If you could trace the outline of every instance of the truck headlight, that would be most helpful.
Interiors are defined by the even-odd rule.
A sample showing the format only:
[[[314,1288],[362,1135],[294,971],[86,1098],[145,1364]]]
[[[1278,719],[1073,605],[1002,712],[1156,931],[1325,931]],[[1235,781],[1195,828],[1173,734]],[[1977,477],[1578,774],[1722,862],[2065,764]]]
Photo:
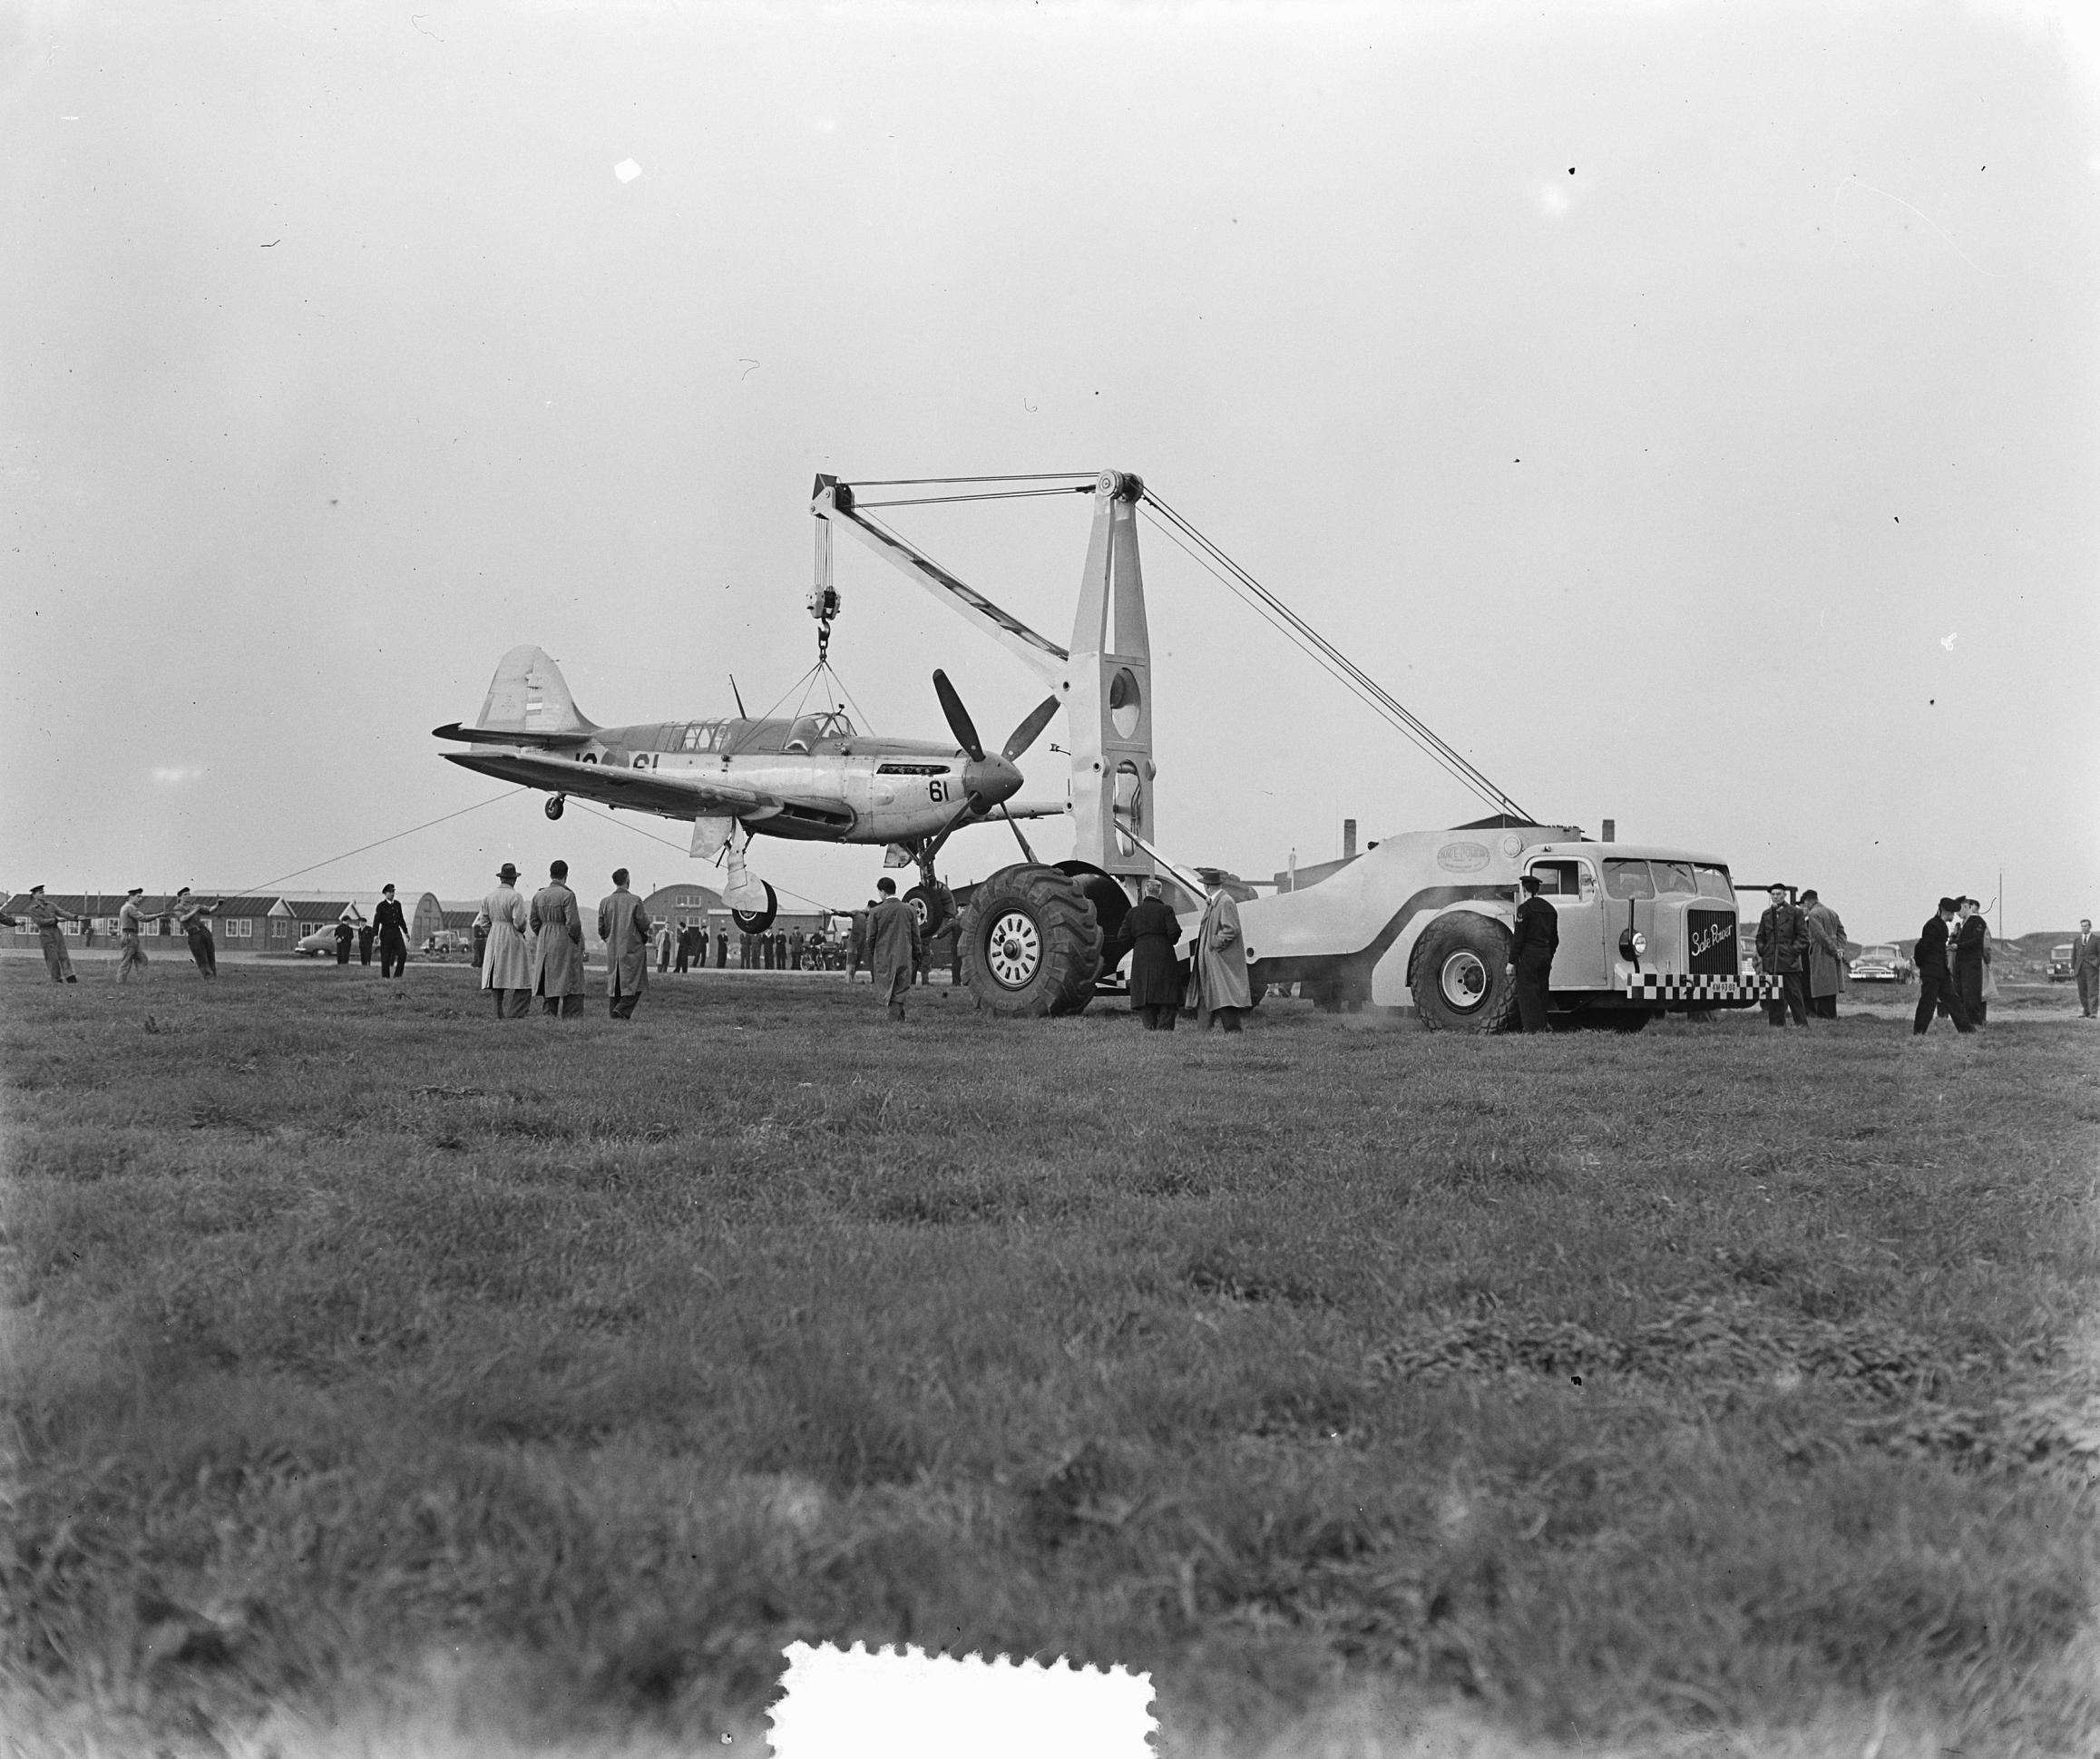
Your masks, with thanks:
[[[1647,949],[1646,934],[1636,930],[1633,934],[1631,943],[1636,956],[1645,956]]]

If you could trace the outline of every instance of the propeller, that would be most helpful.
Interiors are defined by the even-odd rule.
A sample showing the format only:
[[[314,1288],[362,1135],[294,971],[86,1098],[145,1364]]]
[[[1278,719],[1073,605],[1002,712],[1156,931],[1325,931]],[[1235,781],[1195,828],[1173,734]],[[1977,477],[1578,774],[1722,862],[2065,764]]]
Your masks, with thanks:
[[[971,819],[987,816],[996,808],[1012,829],[1027,860],[1035,859],[1017,825],[1002,804],[1021,784],[1013,762],[1034,743],[1061,705],[1056,695],[1046,698],[1015,728],[999,756],[988,758],[973,721],[960,696],[943,671],[937,669],[933,674],[933,687],[951,731],[971,762],[964,774],[965,798],[956,812],[928,843],[926,859],[931,860],[953,831]]]

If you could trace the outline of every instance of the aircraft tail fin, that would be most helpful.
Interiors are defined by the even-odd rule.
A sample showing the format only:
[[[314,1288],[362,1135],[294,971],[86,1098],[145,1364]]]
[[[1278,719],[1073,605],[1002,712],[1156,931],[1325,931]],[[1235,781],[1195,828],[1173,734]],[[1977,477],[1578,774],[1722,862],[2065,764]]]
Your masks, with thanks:
[[[476,722],[476,728],[546,734],[582,733],[596,730],[596,725],[581,714],[556,664],[537,646],[521,645],[506,653],[498,666]]]

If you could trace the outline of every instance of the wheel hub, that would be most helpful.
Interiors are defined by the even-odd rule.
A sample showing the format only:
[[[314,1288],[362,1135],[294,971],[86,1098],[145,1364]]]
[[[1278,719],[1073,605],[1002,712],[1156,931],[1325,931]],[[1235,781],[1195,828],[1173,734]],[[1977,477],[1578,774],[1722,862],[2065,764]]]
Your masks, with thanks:
[[[995,920],[989,930],[986,944],[986,963],[994,980],[1008,990],[1024,987],[1036,974],[1042,959],[1041,935],[1033,919],[1021,911],[1009,911]]]
[[[1489,975],[1484,964],[1478,955],[1470,950],[1460,950],[1446,959],[1440,975],[1440,984],[1443,999],[1454,1009],[1465,1011],[1476,1008],[1481,1003],[1489,986]]]

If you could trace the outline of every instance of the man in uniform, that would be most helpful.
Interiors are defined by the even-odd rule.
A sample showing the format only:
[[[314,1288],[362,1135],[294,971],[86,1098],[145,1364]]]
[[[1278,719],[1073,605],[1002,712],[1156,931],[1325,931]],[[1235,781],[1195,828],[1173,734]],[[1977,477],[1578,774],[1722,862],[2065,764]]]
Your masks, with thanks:
[[[2071,961],[2082,1011],[2086,1018],[2100,1016],[2100,937],[2094,934],[2091,919],[2081,919],[2079,932],[2073,943]]]
[[[399,975],[405,972],[407,928],[402,905],[396,897],[395,884],[389,884],[384,887],[382,900],[375,911],[374,926],[378,934],[383,978]]]
[[[529,1010],[532,980],[529,952],[525,938],[528,923],[525,903],[514,888],[519,871],[507,860],[499,867],[499,886],[484,897],[475,920],[475,928],[487,933],[482,963],[482,989],[493,992],[496,1016],[504,1019],[523,1017]]]
[[[355,916],[355,905],[347,904],[333,930],[337,966],[347,966],[353,943],[356,937]]]
[[[532,945],[533,992],[541,996],[542,1012],[552,1017],[571,1017],[581,1014],[584,997],[584,963],[581,914],[575,894],[566,884],[567,865],[563,860],[551,862],[549,884],[535,894],[529,907],[528,923],[535,936]]]
[[[1141,1016],[1147,1031],[1174,1031],[1182,1003],[1185,985],[1174,948],[1184,933],[1174,910],[1163,901],[1163,882],[1155,875],[1144,881],[1142,900],[1127,915],[1123,931],[1131,938],[1129,992],[1131,1010]]]
[[[1541,883],[1536,875],[1527,874],[1519,882],[1509,970],[1514,980],[1520,1030],[1528,1034],[1548,1031],[1548,1011],[1551,968],[1558,945],[1558,912],[1540,895]]]
[[[32,887],[23,916],[37,927],[42,953],[54,982],[77,982],[60,924],[66,921],[84,922],[88,919],[61,909],[44,898],[45,886],[39,884]]]
[[[1940,898],[1938,914],[1925,922],[1912,954],[1920,992],[1914,1020],[1914,1036],[1928,1033],[1937,1011],[1943,1005],[1960,1033],[1969,1033],[1975,1029],[1958,995],[1954,992],[1947,959],[1949,925],[1955,922],[1959,904],[1954,897]]]
[[[1781,978],[1781,992],[1766,1004],[1768,1021],[1775,1027],[1785,1027],[1790,1011],[1796,1024],[1806,1027],[1808,1020],[1804,964],[1808,943],[1803,911],[1789,901],[1787,885],[1776,883],[1770,887],[1770,904],[1761,918],[1756,935],[1756,947],[1761,972]]]
[[[210,914],[219,907],[220,900],[206,903],[193,898],[186,885],[179,890],[170,907],[175,923],[182,932],[200,976],[209,980],[216,977],[216,948],[210,921]]]
[[[119,913],[119,961],[116,980],[119,983],[128,982],[135,972],[142,977],[149,963],[141,938],[146,923],[152,919],[142,904],[142,887],[132,887]]]
[[[877,883],[879,898],[866,923],[867,955],[877,994],[885,1001],[891,1019],[902,1021],[904,1018],[904,1000],[912,983],[920,947],[919,923],[915,914],[897,897],[894,880],[884,875]]]
[[[597,928],[606,951],[609,982],[609,1005],[611,1019],[630,1020],[647,982],[650,924],[640,899],[628,890],[630,873],[623,866],[611,875],[615,890],[600,903]]]

